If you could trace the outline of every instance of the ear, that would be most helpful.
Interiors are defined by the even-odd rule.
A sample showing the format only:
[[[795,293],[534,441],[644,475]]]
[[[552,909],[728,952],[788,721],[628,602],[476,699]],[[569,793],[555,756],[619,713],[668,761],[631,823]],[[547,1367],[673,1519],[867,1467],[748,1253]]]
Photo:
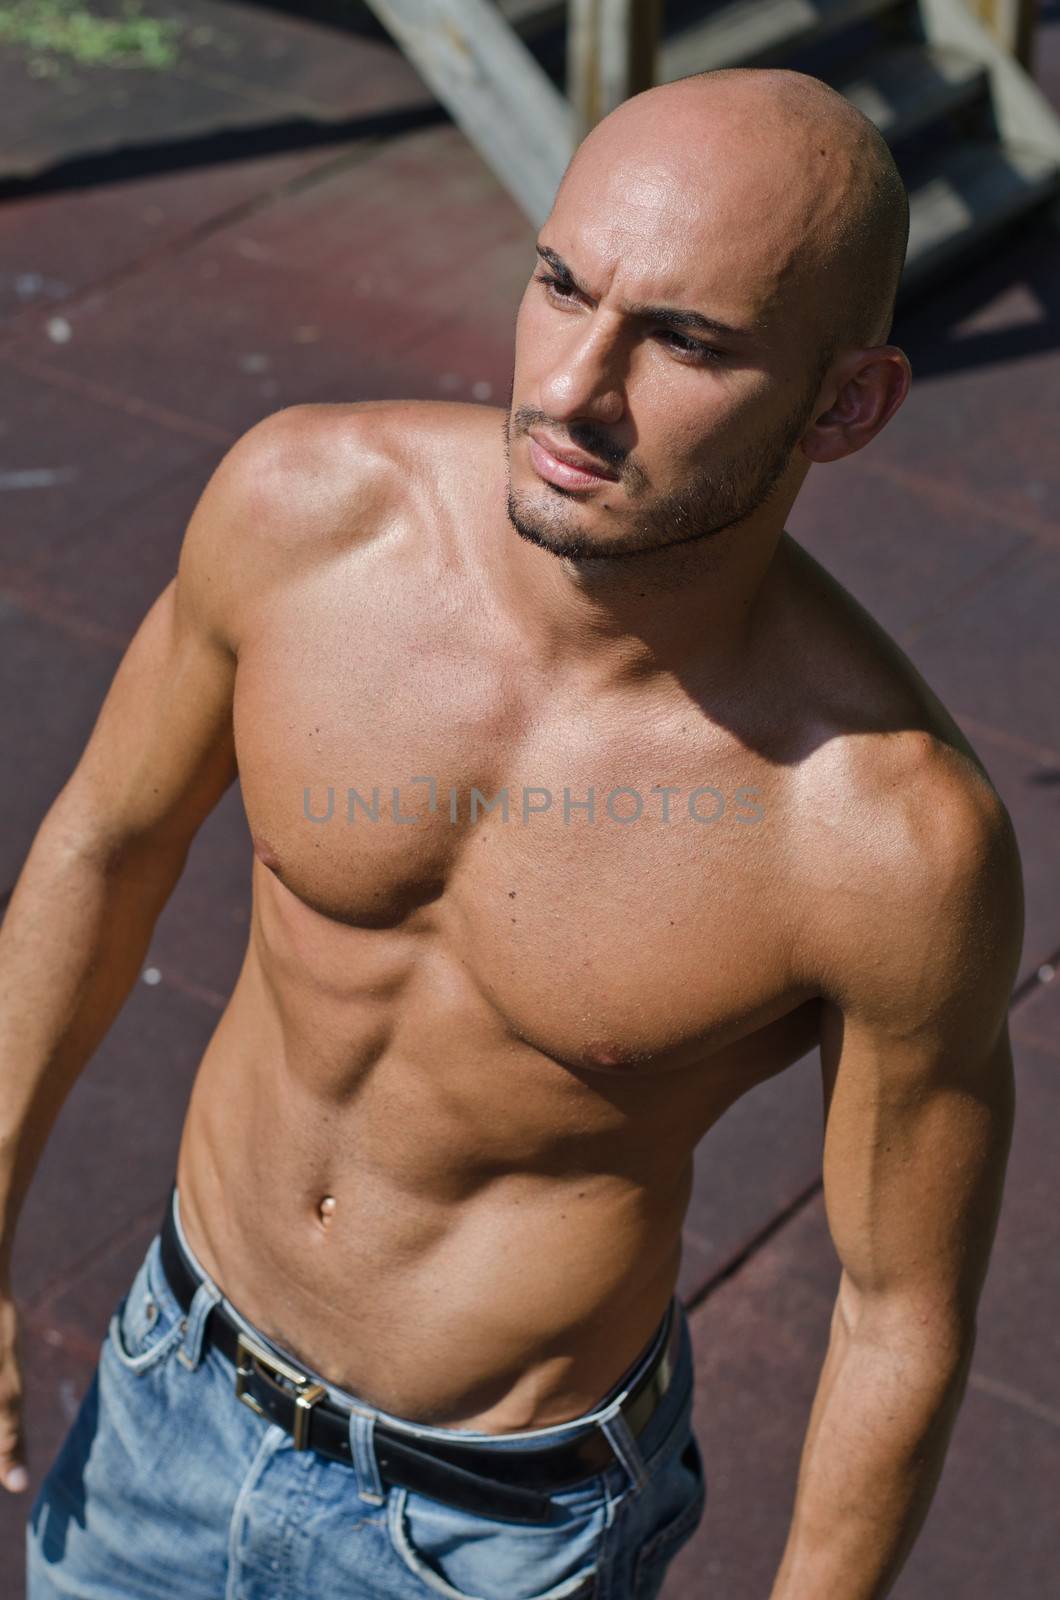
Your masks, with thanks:
[[[906,398],[911,382],[911,368],[905,353],[895,346],[880,346],[847,352],[830,369],[820,391],[819,402],[823,407],[800,441],[801,452],[812,462],[825,463],[841,459],[863,448],[882,430]]]

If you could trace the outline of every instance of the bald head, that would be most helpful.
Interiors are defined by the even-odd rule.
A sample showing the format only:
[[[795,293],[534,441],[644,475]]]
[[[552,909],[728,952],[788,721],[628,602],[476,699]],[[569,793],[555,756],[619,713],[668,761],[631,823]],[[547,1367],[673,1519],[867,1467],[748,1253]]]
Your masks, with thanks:
[[[814,77],[779,69],[729,69],[698,74],[632,97],[597,125],[578,148],[560,187],[555,208],[582,204],[609,189],[629,193],[646,229],[656,211],[661,253],[711,251],[715,282],[738,282],[761,325],[796,319],[826,364],[841,347],[872,347],[888,339],[908,237],[908,197],[890,151],[875,125],[844,98]]]

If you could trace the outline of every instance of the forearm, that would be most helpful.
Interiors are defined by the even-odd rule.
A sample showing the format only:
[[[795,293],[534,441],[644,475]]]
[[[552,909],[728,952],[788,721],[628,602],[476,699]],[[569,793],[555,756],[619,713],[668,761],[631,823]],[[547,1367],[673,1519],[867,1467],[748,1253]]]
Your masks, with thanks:
[[[971,1340],[938,1340],[925,1328],[848,1331],[837,1315],[802,1454],[794,1512],[784,1557],[769,1600],[880,1600],[888,1594],[924,1520],[940,1476],[949,1439],[964,1390],[971,1353]]]
[[[143,847],[105,848],[82,823],[76,823],[60,796],[38,832],[17,883],[0,932],[0,1282],[8,1279],[16,1220],[47,1138],[71,1087],[121,1007],[138,975],[155,922],[183,866],[183,853]]]

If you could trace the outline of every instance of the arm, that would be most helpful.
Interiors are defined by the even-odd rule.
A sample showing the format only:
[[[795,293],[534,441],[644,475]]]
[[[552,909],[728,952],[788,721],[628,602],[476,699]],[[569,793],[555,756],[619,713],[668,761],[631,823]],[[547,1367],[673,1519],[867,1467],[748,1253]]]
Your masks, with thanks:
[[[16,1222],[46,1139],[74,1083],[126,998],[139,972],[156,920],[176,883],[196,831],[236,775],[232,730],[232,698],[236,659],[235,598],[243,581],[236,564],[240,525],[261,486],[263,454],[284,413],[248,433],[226,456],[204,491],[185,536],[177,575],[153,604],[122,659],[82,757],[40,825],[17,882],[0,933],[0,1480],[12,1489],[11,1468],[21,1460],[20,1391],[10,1270]]]
[[[1019,955],[1022,915],[1018,858],[1004,811],[981,797],[942,805],[943,825],[920,861],[907,861],[891,894],[883,885],[868,934],[848,928],[846,969],[824,1009],[821,1046],[826,1108],[824,1187],[828,1222],[842,1267],[828,1350],[808,1426],[789,1537],[770,1600],[878,1600],[889,1592],[928,1513],[966,1382],[975,1339],[976,1310],[994,1236],[1012,1129],[1014,1090],[1005,1014]]]

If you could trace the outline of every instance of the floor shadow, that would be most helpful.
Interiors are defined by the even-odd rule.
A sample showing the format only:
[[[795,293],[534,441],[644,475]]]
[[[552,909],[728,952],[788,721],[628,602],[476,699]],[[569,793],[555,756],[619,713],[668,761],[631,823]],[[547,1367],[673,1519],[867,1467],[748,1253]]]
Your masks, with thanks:
[[[391,36],[363,0],[229,0],[230,4],[251,11],[271,11],[284,15],[292,15],[300,21],[320,24],[367,39],[390,41]]]
[[[383,139],[448,121],[448,115],[439,104],[431,104],[333,121],[319,121],[309,118],[291,118],[251,128],[229,129],[178,138],[130,144],[119,148],[70,156],[37,173],[0,179],[0,202],[93,187],[316,148],[324,149],[362,140]]]
[[[962,264],[962,272],[907,300],[900,306],[892,337],[909,355],[917,381],[999,362],[1008,362],[1042,354],[1060,347],[1060,229],[1045,212],[1025,220]],[[1022,284],[1031,290],[1041,309],[1041,319],[961,334],[960,325],[1008,291]]]
[[[46,1569],[62,1561],[66,1551],[70,1524],[75,1523],[84,1529],[86,1495],[84,1481],[84,1472],[99,1425],[99,1375],[97,1370],[83,1399],[76,1418],[65,1439],[51,1471],[41,1488],[31,1509],[29,1521],[37,1554]]]

